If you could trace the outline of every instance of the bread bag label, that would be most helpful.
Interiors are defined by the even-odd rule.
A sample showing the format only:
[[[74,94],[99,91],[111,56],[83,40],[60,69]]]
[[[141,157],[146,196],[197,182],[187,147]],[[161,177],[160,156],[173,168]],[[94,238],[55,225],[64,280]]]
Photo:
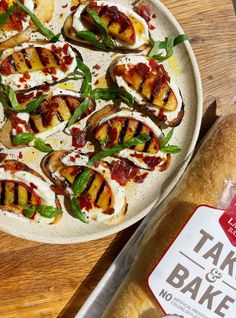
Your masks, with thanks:
[[[166,315],[174,315],[186,318],[217,318],[221,317],[232,318],[236,318],[236,247],[232,244],[221,225],[220,218],[224,215],[222,210],[206,206],[200,206],[195,211],[187,223],[180,232],[165,253],[148,278],[148,284],[151,291]]]
[[[236,196],[235,196],[223,214],[220,218],[220,223],[223,229],[231,243],[235,246],[236,246]]]

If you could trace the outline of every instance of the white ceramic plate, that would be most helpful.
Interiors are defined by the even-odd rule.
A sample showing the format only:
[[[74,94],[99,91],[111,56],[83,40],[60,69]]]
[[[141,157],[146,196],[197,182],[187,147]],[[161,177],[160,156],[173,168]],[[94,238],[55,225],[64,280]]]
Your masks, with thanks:
[[[0,214],[0,230],[19,237],[41,242],[65,244],[81,242],[98,239],[112,234],[124,229],[133,224],[145,216],[157,202],[160,202],[172,189],[182,174],[189,160],[195,146],[200,128],[202,113],[202,89],[200,76],[197,64],[189,42],[178,45],[175,49],[174,56],[165,63],[165,67],[171,76],[176,82],[182,93],[185,104],[185,116],[180,126],[176,128],[172,143],[178,145],[183,149],[180,154],[173,156],[171,164],[168,170],[164,172],[151,172],[143,184],[132,184],[127,187],[127,197],[129,205],[127,214],[123,222],[115,226],[108,226],[95,222],[88,224],[84,224],[71,216],[66,212],[64,212],[62,219],[57,225],[45,225],[35,224],[21,218],[11,215],[3,213]],[[152,24],[157,28],[151,32],[154,39],[164,39],[164,37],[172,34],[176,35],[184,33],[177,21],[164,5],[160,2],[156,0],[145,0],[151,5],[153,12],[158,18],[152,20]],[[115,57],[113,53],[94,51],[93,49],[77,46],[76,47],[80,52],[86,64],[92,69],[95,64],[99,64],[103,67],[98,71],[93,79],[94,84],[99,79],[100,85],[104,85],[104,76],[111,61]],[[26,148],[20,150],[8,151],[9,157],[17,159],[21,150],[23,157],[23,161],[31,167],[42,173],[39,167],[39,163],[44,155],[33,148]],[[70,12],[70,5],[64,8],[68,0],[56,0],[54,16],[49,25],[55,33],[59,32],[65,19]],[[52,136],[49,141],[55,148],[68,149],[70,144],[65,142],[62,146],[57,143],[61,136]],[[128,0],[113,0],[117,5],[122,4],[132,6],[132,1]],[[76,89],[74,84],[69,83],[63,86],[69,89]],[[32,39],[39,38],[39,34],[34,34]]]

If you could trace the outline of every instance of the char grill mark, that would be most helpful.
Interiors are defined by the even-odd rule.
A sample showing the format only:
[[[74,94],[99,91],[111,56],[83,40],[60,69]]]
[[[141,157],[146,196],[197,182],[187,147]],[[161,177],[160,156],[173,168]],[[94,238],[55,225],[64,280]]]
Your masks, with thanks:
[[[169,87],[166,92],[165,96],[163,100],[164,105],[166,105],[168,103],[171,92],[171,90]]]
[[[139,136],[141,132],[143,127],[143,123],[139,121],[135,132],[133,136],[133,138]]]
[[[28,57],[28,55],[25,49],[24,49],[21,51],[24,57],[25,62],[28,68],[29,69],[33,68],[32,67],[31,63]]]
[[[55,62],[57,65],[60,65],[60,60],[57,55],[57,53],[56,55],[54,51],[53,51],[51,52]]]
[[[16,183],[14,183],[14,199],[13,204],[18,204],[18,184]]]
[[[15,71],[17,70],[15,62],[12,55],[11,55],[6,58],[8,59],[6,59],[9,66],[9,67]]]
[[[1,205],[4,205],[5,203],[5,182],[1,182]]]
[[[99,189],[98,189],[95,201],[95,204],[97,204],[105,188],[106,184],[106,183],[107,182],[103,181]]]
[[[48,62],[48,58],[45,58],[44,54],[43,56],[43,51],[41,47],[38,47],[35,49],[41,63],[44,67],[46,67],[49,61]]]
[[[31,116],[29,119],[29,124],[31,128],[35,134],[39,133],[39,131],[36,126],[34,121]]]
[[[126,118],[122,123],[122,128],[121,130],[118,138],[119,144],[122,144],[124,140],[124,138],[126,134],[129,122],[128,118],[127,120]]]
[[[83,191],[84,194],[88,192],[89,191],[96,176],[96,173],[92,173],[92,174],[89,179],[84,190]]]
[[[32,199],[32,193],[29,191],[27,191],[27,203],[30,204]]]
[[[154,82],[154,84],[152,88],[152,92],[151,94],[150,101],[153,102],[155,98],[159,95],[162,85],[163,79],[162,75],[161,77],[158,77]]]
[[[66,105],[66,106],[70,112],[71,114],[72,116],[74,112],[74,110],[69,101],[67,97],[68,96],[63,96],[60,98],[62,98]]]
[[[61,122],[65,121],[64,120],[62,116],[64,116],[58,111],[56,111],[56,115],[58,120]]]
[[[153,141],[153,136],[154,138],[153,133],[154,132],[150,132],[149,135],[150,139],[145,143],[144,150],[142,151],[147,152],[148,152],[150,146]]]
[[[138,90],[139,93],[141,93],[145,84],[146,78],[142,78],[139,85]]]

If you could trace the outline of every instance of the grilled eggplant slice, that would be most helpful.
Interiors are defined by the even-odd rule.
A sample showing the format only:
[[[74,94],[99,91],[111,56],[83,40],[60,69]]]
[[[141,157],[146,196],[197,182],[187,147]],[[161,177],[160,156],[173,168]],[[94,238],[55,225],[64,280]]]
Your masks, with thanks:
[[[121,150],[117,156],[129,160],[142,169],[163,171],[168,168],[170,161],[170,155],[164,154],[160,148],[160,137],[162,133],[152,120],[144,115],[135,111],[131,111],[127,109],[124,109],[112,114],[101,119],[97,127],[93,133],[94,137],[99,141],[104,149],[109,148],[115,145],[123,143],[139,135],[146,134],[150,135],[150,140],[143,144],[136,145],[130,149]]]
[[[91,171],[87,182],[85,183],[83,191],[78,198],[82,212],[86,215],[88,222],[93,220],[107,224],[112,225],[120,223],[126,214],[127,204],[125,194],[125,189],[122,187],[115,181],[111,179],[110,171],[104,163],[100,163],[98,167],[87,167],[86,164],[88,157],[77,153],[73,153],[65,151],[56,151],[49,154],[42,160],[41,167],[43,171],[54,183],[56,187],[55,191],[57,191],[68,196],[72,193],[71,188],[76,178],[87,169]]]
[[[108,32],[114,42],[115,48],[124,48],[128,50],[143,50],[149,42],[149,35],[148,26],[145,20],[142,18],[131,9],[127,7],[120,5],[117,8],[116,4],[109,1],[89,1],[79,6],[76,11],[69,16],[65,22],[63,30],[65,36],[77,42],[85,43],[91,45],[91,43],[80,37],[77,32],[91,29],[97,31],[93,20],[87,11],[88,8],[92,9],[101,19],[108,29]],[[97,39],[101,40],[101,35],[97,34]]]
[[[130,94],[134,96],[135,101],[140,105],[144,105],[146,107],[162,122],[168,126],[176,126],[180,124],[184,114],[184,104],[179,90],[167,74],[162,64],[158,64],[155,59],[148,59],[147,57],[140,55],[131,55],[120,57],[111,64],[110,69],[110,73],[112,78],[117,85],[126,89]]]
[[[4,51],[0,59],[0,74],[2,78],[2,84],[9,85],[14,91],[32,88],[47,83],[49,84],[57,82],[67,77],[67,75],[75,70],[76,66],[76,52],[70,47],[68,43],[62,42],[58,42],[53,44],[51,43],[44,44],[34,43],[24,43],[14,48],[14,50],[11,49]]]
[[[59,130],[63,130],[71,116],[83,100],[80,94],[72,91],[56,89],[49,93],[47,99],[44,100],[34,113],[19,113],[17,114],[11,111],[7,113],[8,119],[3,126],[0,132],[0,139],[4,146],[8,148],[13,148],[12,138],[16,133],[27,132],[35,134],[38,138],[46,138],[52,134]],[[33,100],[41,94],[43,94],[43,91],[37,91],[29,94],[23,93],[18,93],[17,97],[21,107],[24,108],[25,104]],[[82,116],[81,119],[90,114],[95,108],[95,102],[91,99],[90,105],[87,110]]]
[[[26,165],[16,160],[5,160],[0,166],[0,210],[14,213],[25,216],[23,207],[27,206],[38,205],[43,205],[52,206],[56,208],[61,209],[60,203],[55,194],[50,188],[50,187],[43,177],[35,171],[30,168]],[[61,219],[61,215],[55,217],[50,219],[46,219],[42,217],[37,212],[30,218],[33,220],[40,223],[44,223],[55,224]]]

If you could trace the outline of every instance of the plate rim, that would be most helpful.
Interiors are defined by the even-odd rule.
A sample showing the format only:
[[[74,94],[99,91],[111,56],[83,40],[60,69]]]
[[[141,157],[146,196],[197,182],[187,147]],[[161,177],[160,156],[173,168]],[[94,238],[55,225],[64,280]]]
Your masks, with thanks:
[[[202,82],[199,67],[193,50],[188,40],[181,45],[185,45],[190,60],[196,85],[197,110],[196,114],[195,125],[191,142],[187,152],[186,159],[181,165],[178,172],[174,171],[175,175],[172,182],[167,186],[165,190],[160,193],[160,196],[153,205],[146,208],[130,218],[125,220],[122,222],[103,231],[96,233],[91,233],[76,237],[52,237],[50,238],[38,235],[34,236],[28,233],[26,234],[17,232],[13,229],[7,229],[0,224],[0,230],[10,235],[23,239],[29,240],[34,242],[52,244],[58,244],[62,245],[82,243],[102,239],[124,230],[144,218],[151,210],[156,208],[171,192],[176,185],[183,174],[193,154],[198,138],[201,126],[203,110],[203,93]],[[163,15],[169,19],[177,31],[181,34],[184,32],[180,24],[168,8],[159,0],[155,0],[155,5],[161,10]],[[149,0],[150,2],[154,2],[154,0]]]

